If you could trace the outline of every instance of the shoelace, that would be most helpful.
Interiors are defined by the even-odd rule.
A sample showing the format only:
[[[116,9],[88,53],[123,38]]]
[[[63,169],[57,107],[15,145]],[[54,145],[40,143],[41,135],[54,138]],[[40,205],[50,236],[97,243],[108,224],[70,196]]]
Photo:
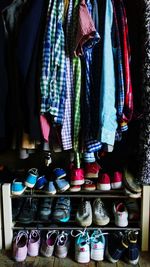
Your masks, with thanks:
[[[17,233],[15,233],[13,240],[17,241],[15,242],[18,243],[23,236],[28,240],[28,236],[29,232],[27,231],[20,231]]]
[[[101,236],[108,235],[108,233],[103,233],[98,230],[96,230],[97,234],[95,234],[95,235],[90,237],[90,242],[98,242],[99,237]]]
[[[84,214],[86,214],[87,210],[87,206],[88,202],[86,201],[82,201],[81,205],[79,209],[79,213]]]
[[[63,245],[67,239],[68,237],[68,233],[67,233],[64,231],[62,231],[60,235],[59,234],[57,244],[59,245]]]
[[[59,235],[59,231],[55,230],[51,230],[53,231],[48,231],[46,235],[46,239],[49,239],[52,234],[57,233],[55,234]]]
[[[103,215],[107,214],[106,213],[106,209],[105,211],[104,203],[100,200],[97,200],[97,208],[99,212]]]
[[[81,237],[79,236],[84,237],[85,237],[85,242],[89,244],[90,243],[90,239],[89,234],[86,228],[82,231],[83,230],[79,230],[75,231],[78,233],[74,234],[73,232],[74,230],[71,231],[71,236],[74,237]]]

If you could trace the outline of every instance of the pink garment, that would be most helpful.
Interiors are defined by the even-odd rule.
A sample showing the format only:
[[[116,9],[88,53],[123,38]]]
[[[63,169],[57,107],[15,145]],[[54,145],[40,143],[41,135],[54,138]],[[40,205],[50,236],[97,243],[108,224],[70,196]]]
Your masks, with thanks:
[[[91,39],[93,39],[95,36],[96,31],[93,20],[92,19],[87,7],[85,3],[85,0],[82,0],[79,7],[79,12],[78,25],[77,29],[76,44],[74,54],[77,56],[79,56],[83,54],[83,48],[82,50],[83,45]]]
[[[40,121],[42,133],[44,140],[48,142],[49,140],[50,129],[50,125],[47,120],[45,116],[44,115],[40,115]]]

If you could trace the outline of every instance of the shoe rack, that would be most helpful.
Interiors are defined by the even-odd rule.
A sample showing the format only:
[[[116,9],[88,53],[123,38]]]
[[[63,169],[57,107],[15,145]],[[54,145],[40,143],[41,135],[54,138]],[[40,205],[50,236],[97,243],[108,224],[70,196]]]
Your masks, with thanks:
[[[35,193],[35,191],[30,191],[19,196],[15,196],[11,194],[11,183],[5,183],[2,187],[2,199],[5,204],[3,207],[4,232],[4,241],[5,249],[7,250],[11,248],[13,236],[13,231],[16,230],[26,229],[30,230],[35,229],[46,230],[51,229],[66,230],[79,229],[83,229],[83,227],[78,225],[71,220],[67,223],[65,225],[55,226],[55,228],[50,226],[50,220],[47,226],[38,221],[34,221],[33,226],[22,226],[17,223],[12,221],[12,198],[18,198],[22,197],[24,198],[28,197],[35,198],[39,198],[48,197],[48,195],[44,193],[45,194],[39,193]],[[141,212],[140,221],[132,223],[129,221],[128,227],[118,227],[111,223],[101,228],[102,231],[123,230],[139,230],[141,233],[141,251],[148,251],[149,239],[149,225],[150,195],[150,191],[149,186],[143,186],[142,190],[141,205]],[[68,197],[73,199],[80,198],[86,198],[90,199],[100,197],[103,199],[119,199],[117,198],[124,199],[129,197],[122,192],[124,191],[113,190],[105,192],[99,190],[95,190],[94,192],[80,191],[79,193],[75,193],[67,191],[61,194],[57,194],[49,197],[57,198],[61,196]],[[93,225],[95,226],[89,226],[88,229],[91,230],[101,227]]]
[[[2,187],[0,184],[0,251],[2,249],[3,245],[3,230],[2,215]]]

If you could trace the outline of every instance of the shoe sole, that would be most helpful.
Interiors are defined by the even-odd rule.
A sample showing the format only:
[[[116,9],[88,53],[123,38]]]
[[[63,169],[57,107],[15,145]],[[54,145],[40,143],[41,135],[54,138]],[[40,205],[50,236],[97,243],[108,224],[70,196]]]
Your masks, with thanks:
[[[19,195],[23,194],[26,189],[26,188],[23,190],[18,192],[16,191],[11,191],[11,194],[14,195]]]
[[[30,183],[25,181],[25,185],[30,188],[32,189],[35,185],[36,184],[30,184]]]
[[[84,180],[74,180],[76,181],[71,181],[71,185],[80,185],[84,184]]]
[[[120,189],[122,186],[122,182],[114,182],[116,183],[111,183],[111,188],[114,189]]]
[[[110,221],[109,217],[108,219],[104,221],[100,220],[95,220],[93,217],[93,223],[99,226],[103,226],[108,224]]]
[[[63,192],[64,192],[71,187],[70,186],[69,184],[67,185],[63,188],[58,190],[58,192],[62,193]]]
[[[47,191],[43,191],[46,193],[51,195],[55,195],[56,193],[56,189],[55,191],[50,191],[52,192]]]
[[[97,184],[97,188],[98,190],[107,191],[111,189],[111,188],[110,184]]]
[[[83,222],[76,220],[79,225],[84,227],[88,227],[89,226],[92,224],[92,220],[86,221],[87,222],[81,221]]]
[[[94,178],[98,178],[98,173],[94,174],[93,173],[89,173],[85,175],[85,178],[92,178],[90,179]]]
[[[105,253],[106,257],[111,263],[115,263],[118,262],[119,259],[116,260],[111,257],[108,251],[108,247],[106,247],[106,252]]]
[[[81,191],[81,187],[80,189],[71,189],[70,187],[70,192],[77,192]]]
[[[88,188],[82,188],[83,190],[88,191],[95,191],[96,190],[96,186],[95,188],[90,188],[86,187]]]

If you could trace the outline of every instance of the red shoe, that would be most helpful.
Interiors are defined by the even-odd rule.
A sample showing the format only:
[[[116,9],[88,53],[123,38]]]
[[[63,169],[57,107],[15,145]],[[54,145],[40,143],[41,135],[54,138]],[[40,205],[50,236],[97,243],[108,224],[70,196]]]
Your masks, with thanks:
[[[108,174],[106,173],[101,173],[98,179],[97,185],[97,189],[100,190],[104,190],[102,191],[109,190],[111,189],[110,182],[110,178]]]
[[[86,179],[85,178],[85,183],[83,184],[82,189],[88,191],[94,191],[96,188],[95,183],[94,185],[93,181]]]
[[[101,168],[97,162],[92,162],[94,163],[85,163],[85,178],[98,178],[99,172],[99,171]]]
[[[72,167],[71,174],[71,185],[80,185],[84,184],[84,170],[80,168],[73,169]]]
[[[74,185],[72,186],[68,189],[72,192],[77,192],[81,191],[81,186],[79,185]]]
[[[115,172],[114,173],[114,174],[111,180],[111,188],[114,189],[118,189],[122,187],[123,176],[121,172],[117,171]]]

